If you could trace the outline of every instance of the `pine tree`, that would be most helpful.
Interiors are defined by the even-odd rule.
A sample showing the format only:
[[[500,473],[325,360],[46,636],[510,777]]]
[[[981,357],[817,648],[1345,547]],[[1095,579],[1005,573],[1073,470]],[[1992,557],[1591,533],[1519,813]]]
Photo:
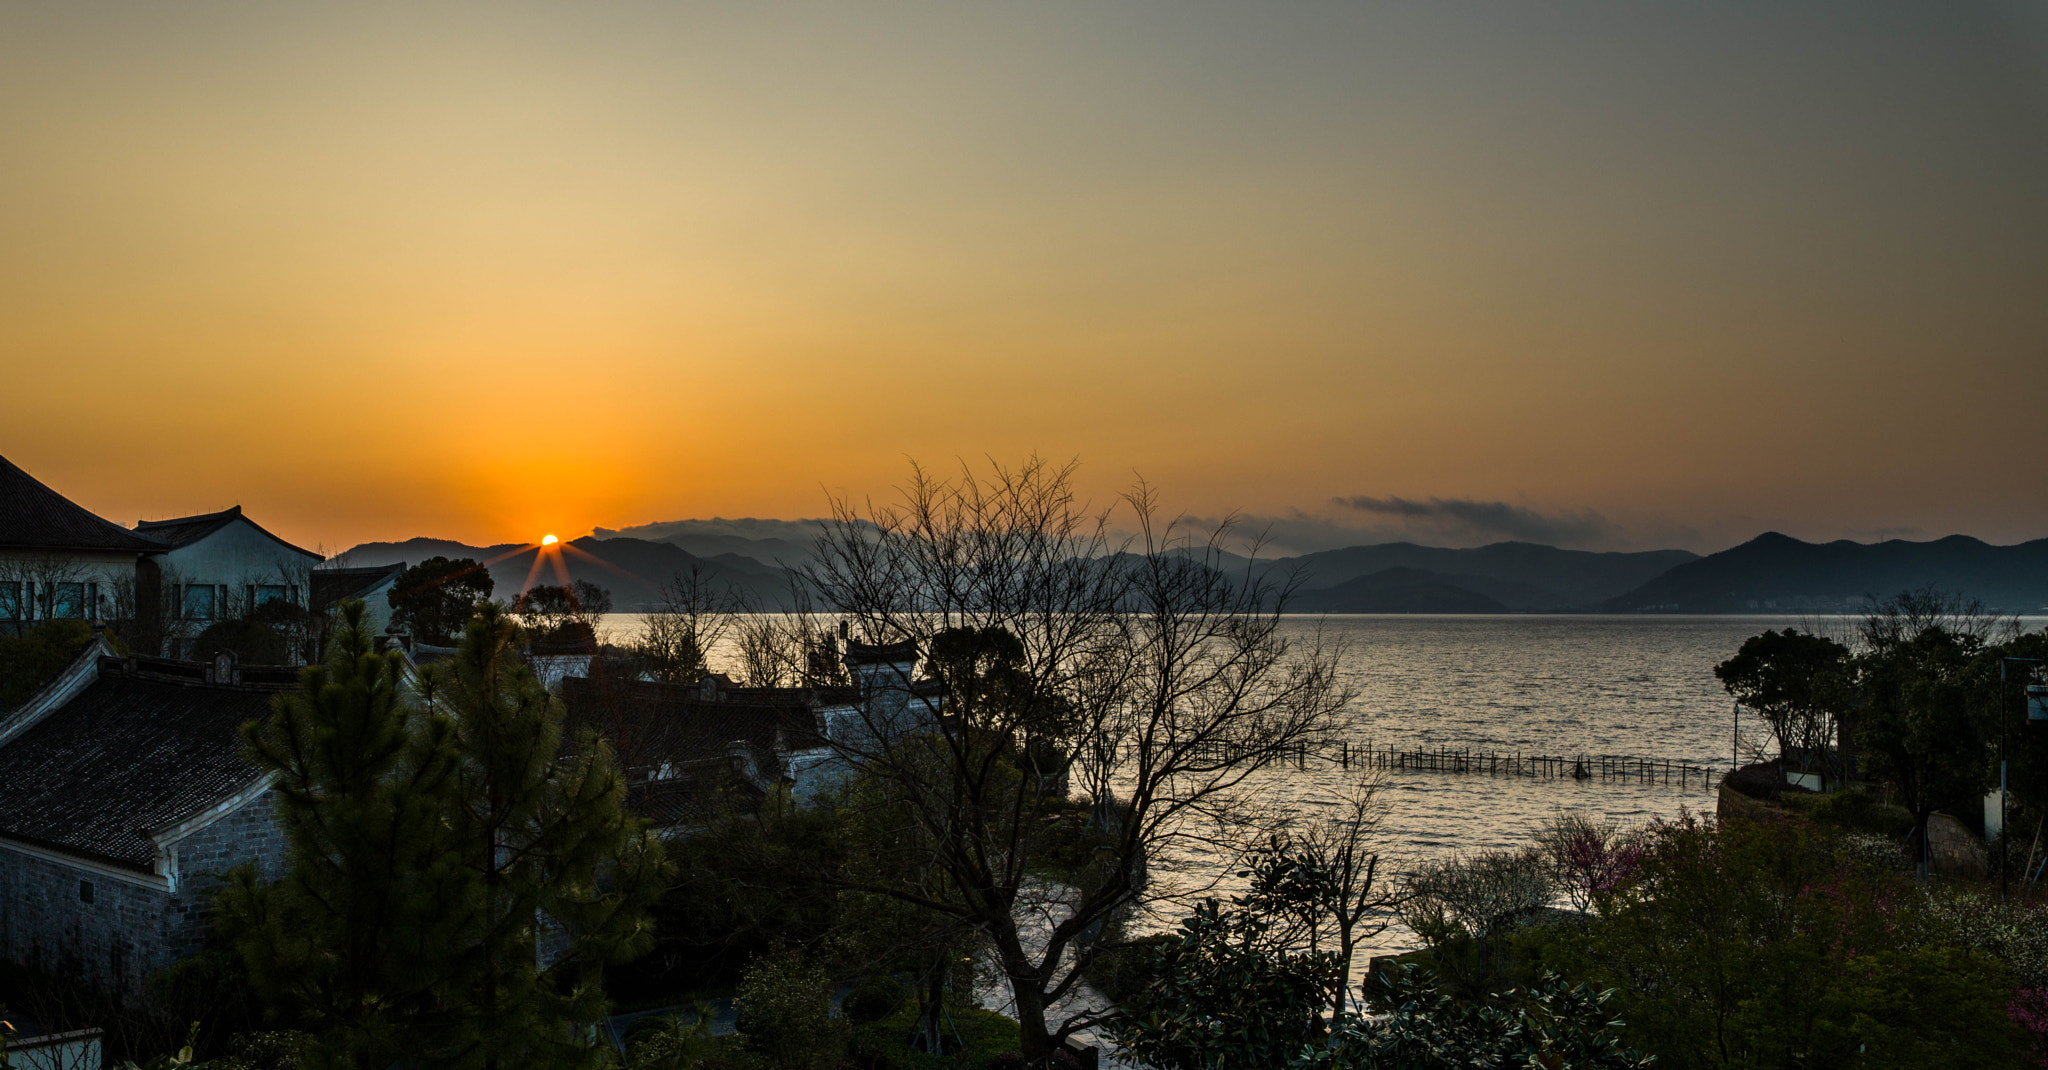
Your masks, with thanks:
[[[427,708],[453,722],[459,759],[452,805],[445,811],[462,864],[470,869],[479,893],[462,904],[472,938],[448,994],[462,1004],[461,1023],[451,1038],[450,1065],[487,1067],[574,1066],[596,1057],[585,1027],[598,1023],[606,1005],[598,971],[650,948],[653,931],[647,908],[663,889],[667,870],[659,843],[623,809],[625,783],[607,746],[588,732],[563,746],[564,710],[518,658],[519,627],[496,606],[485,604],[470,621],[455,659],[422,684]]]
[[[253,759],[278,775],[278,813],[292,845],[290,872],[277,885],[261,886],[245,871],[223,897],[224,912],[256,987],[283,1011],[303,1016],[320,1035],[316,1059],[330,1067],[382,1068],[398,1061],[453,1067],[574,1067],[603,1061],[593,1030],[606,1010],[599,970],[642,951],[652,942],[647,907],[661,891],[667,871],[658,842],[623,809],[624,782],[603,742],[585,734],[563,747],[563,710],[518,660],[518,626],[493,606],[472,618],[454,661],[420,675],[415,699],[397,657],[372,655],[359,604],[350,604],[328,664],[305,671],[299,693],[280,698],[275,718],[246,730]]]
[[[273,805],[290,844],[290,869],[277,885],[259,886],[249,870],[239,872],[221,899],[225,919],[257,989],[282,1011],[302,1019],[321,1036],[317,1058],[334,1066],[384,1067],[451,1023],[438,983],[463,944],[463,934],[441,905],[475,898],[475,875],[453,863],[451,830],[439,815],[457,774],[453,727],[446,718],[422,714],[408,701],[400,656],[373,654],[362,602],[347,602],[327,663],[303,671],[298,692],[278,697],[272,719],[243,729],[252,760],[277,776]]]

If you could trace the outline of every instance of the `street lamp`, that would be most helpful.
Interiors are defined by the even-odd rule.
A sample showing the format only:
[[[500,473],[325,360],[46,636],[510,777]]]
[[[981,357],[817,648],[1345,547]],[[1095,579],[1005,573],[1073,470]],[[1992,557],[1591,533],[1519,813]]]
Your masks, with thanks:
[[[2009,883],[2009,854],[2007,830],[2007,749],[2011,720],[2000,711],[2001,726],[1999,816],[2001,900],[2007,899]],[[2034,670],[2029,670],[2029,682],[2025,689],[2025,706],[2028,723],[2048,722],[2048,685],[2032,682]],[[2001,700],[2008,677],[2008,666],[2013,663],[2022,663],[2037,666],[2043,664],[2043,659],[2035,658],[2001,657]]]

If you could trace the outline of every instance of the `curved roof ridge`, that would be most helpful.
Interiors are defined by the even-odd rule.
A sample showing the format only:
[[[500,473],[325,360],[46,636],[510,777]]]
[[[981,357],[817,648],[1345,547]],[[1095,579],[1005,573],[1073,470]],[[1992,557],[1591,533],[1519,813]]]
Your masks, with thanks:
[[[166,550],[168,545],[159,539],[130,530],[89,511],[38,480],[5,458],[0,456],[0,547],[65,551],[95,550],[145,553]]]

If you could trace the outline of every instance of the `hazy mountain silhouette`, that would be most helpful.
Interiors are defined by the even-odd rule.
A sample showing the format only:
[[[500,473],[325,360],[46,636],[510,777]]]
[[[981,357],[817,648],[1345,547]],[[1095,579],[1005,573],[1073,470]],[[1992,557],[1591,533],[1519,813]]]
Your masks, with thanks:
[[[1859,607],[1867,596],[1881,597],[1929,584],[1976,597],[2007,612],[2048,612],[2048,539],[2000,548],[1962,535],[1925,543],[1904,542],[1811,544],[1773,532],[1705,558],[1682,550],[1596,554],[1516,541],[1457,550],[1391,542],[1254,562],[1229,554],[1220,562],[1228,575],[1241,576],[1245,568],[1274,581],[1292,574],[1298,583],[1292,609],[1299,612],[1460,613],[1569,611],[1715,613],[1839,611]],[[715,586],[733,586],[766,610],[789,608],[789,566],[808,564],[819,521],[746,520],[671,521],[624,530],[662,538],[634,537],[604,529],[568,544],[598,561],[570,551],[561,557],[572,579],[587,579],[611,590],[617,611],[635,611],[659,602],[658,585],[696,565]],[[490,560],[500,596],[516,596],[533,568],[536,548],[509,544],[479,548],[441,539],[359,545],[345,555],[349,564],[414,563],[436,555]],[[559,582],[552,568],[544,565],[534,582]]]
[[[1302,612],[1408,613],[1509,613],[1510,605],[1463,585],[1473,577],[1452,576],[1405,567],[1393,567],[1345,581],[1331,588],[1301,591],[1292,608]]]
[[[815,541],[826,521],[815,519],[793,520],[711,518],[657,522],[620,529],[594,528],[591,537],[605,541],[622,537],[670,543],[694,555],[709,558],[724,554],[736,554],[766,565],[802,566],[812,559]]]
[[[787,574],[782,569],[733,553],[701,558],[669,543],[629,538],[600,539],[587,535],[565,544],[583,553],[563,552],[558,556],[571,580],[587,580],[610,590],[615,611],[630,612],[644,609],[660,601],[658,586],[696,565],[717,590],[732,585],[765,609],[784,609],[788,600]],[[496,586],[495,596],[508,601],[520,592],[530,574],[539,585],[561,582],[552,565],[544,562],[537,573],[532,570],[540,548],[511,543],[481,548],[446,540],[416,538],[402,542],[363,543],[342,555],[347,564],[364,566],[403,561],[413,565],[433,556],[493,561],[489,568]]]
[[[1819,612],[1857,609],[1867,597],[1879,598],[1928,585],[1978,599],[2003,612],[2039,612],[2048,606],[2048,538],[2001,548],[1961,534],[1929,542],[1887,541],[1868,545],[1845,540],[1816,545],[1771,531],[1739,546],[1681,565],[1596,607],[1608,611],[1658,611],[1684,613]]]
[[[1350,590],[1349,581],[1398,568],[1432,574],[1444,585],[1483,596],[1515,612],[1581,609],[1631,590],[1678,565],[1697,560],[1699,556],[1679,549],[1629,553],[1576,551],[1523,542],[1505,542],[1469,549],[1445,549],[1402,542],[1344,548],[1278,560],[1267,567],[1301,568],[1304,607],[1311,605],[1310,592],[1333,592],[1312,600],[1318,610],[1332,612],[1380,612],[1346,601],[1335,592]],[[1441,609],[1427,612],[1483,611]]]

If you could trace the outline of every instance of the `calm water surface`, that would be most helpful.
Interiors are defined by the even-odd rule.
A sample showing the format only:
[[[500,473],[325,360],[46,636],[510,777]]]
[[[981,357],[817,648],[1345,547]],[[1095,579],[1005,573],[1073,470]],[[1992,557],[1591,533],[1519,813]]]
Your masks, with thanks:
[[[1843,635],[1850,630],[1842,620],[1785,616],[1347,615],[1320,619],[1325,634],[1346,644],[1343,679],[1356,693],[1347,713],[1353,743],[1577,756],[1618,755],[1728,767],[1731,749],[1731,703],[1711,671],[1749,636],[1788,624]],[[1381,790],[1385,850],[1409,862],[1456,852],[1522,846],[1559,810],[1575,810],[1597,819],[1631,822],[1674,817],[1684,808],[1712,811],[1714,795],[1696,777],[1689,787],[1433,773],[1385,773]],[[1257,790],[1306,817],[1322,810],[1345,789],[1348,774],[1329,762],[1266,773]],[[1227,871],[1231,860],[1191,851],[1157,859],[1156,869],[1180,883]],[[622,637],[637,621],[619,614],[606,630]],[[1304,617],[1288,626],[1305,638],[1319,622]],[[1389,933],[1382,944],[1398,947],[1403,934]]]

